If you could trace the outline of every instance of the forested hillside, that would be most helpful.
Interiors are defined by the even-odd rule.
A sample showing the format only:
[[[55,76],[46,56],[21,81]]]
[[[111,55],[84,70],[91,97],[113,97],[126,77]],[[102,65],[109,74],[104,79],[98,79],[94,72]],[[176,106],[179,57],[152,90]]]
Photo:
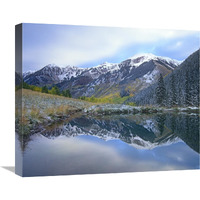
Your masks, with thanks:
[[[155,105],[171,107],[176,106],[199,106],[199,67],[200,51],[198,50],[191,55],[180,65],[171,73],[165,77],[160,76],[158,82],[140,92],[133,97],[127,100],[129,102],[134,102],[138,105]]]

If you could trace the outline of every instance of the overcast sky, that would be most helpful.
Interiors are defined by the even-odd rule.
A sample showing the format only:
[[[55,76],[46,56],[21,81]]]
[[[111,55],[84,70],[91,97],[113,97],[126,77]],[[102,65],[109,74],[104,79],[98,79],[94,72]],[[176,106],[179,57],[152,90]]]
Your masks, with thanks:
[[[118,63],[136,54],[143,53],[152,53],[159,56],[164,56],[179,60],[183,60],[199,48],[200,44],[199,39],[199,32],[187,31],[162,30],[140,29],[127,28],[82,26],[62,25],[33,24],[23,24],[23,71],[33,70],[37,70],[48,64],[55,64],[62,67],[69,65],[81,67],[92,67],[107,61],[107,62]]]

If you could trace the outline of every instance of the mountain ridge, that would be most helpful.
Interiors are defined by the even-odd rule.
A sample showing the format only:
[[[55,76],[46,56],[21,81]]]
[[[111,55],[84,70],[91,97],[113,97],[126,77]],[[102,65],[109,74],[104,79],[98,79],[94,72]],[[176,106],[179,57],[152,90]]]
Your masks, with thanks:
[[[98,97],[105,96],[113,94],[118,94],[122,93],[126,94],[133,94],[143,89],[157,81],[159,73],[163,74],[165,76],[170,73],[178,66],[180,62],[166,57],[156,56],[152,54],[139,54],[127,59],[119,63],[110,63],[106,62],[96,66],[88,68],[83,68],[72,66],[60,67],[54,64],[50,64],[37,71],[24,76],[24,81],[31,85],[42,86],[46,85],[50,87],[54,85],[57,85],[61,91],[67,89],[71,90],[72,96],[76,98],[82,96],[93,96]]]

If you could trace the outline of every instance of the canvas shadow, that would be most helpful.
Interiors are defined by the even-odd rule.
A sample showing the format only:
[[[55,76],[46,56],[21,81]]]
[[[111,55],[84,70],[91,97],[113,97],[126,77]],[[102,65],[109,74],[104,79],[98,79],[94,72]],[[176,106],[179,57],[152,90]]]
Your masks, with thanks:
[[[1,167],[13,173],[15,173],[15,166],[3,166]]]

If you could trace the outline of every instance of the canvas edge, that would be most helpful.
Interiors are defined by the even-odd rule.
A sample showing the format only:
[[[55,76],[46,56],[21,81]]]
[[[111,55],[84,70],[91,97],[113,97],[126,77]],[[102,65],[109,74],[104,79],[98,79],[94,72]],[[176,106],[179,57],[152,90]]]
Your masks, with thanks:
[[[17,115],[16,111],[18,112],[19,120],[23,119],[22,118],[22,90],[19,89],[17,92],[17,87],[22,88],[23,81],[22,74],[22,31],[23,27],[22,23],[20,24],[15,25],[15,174],[20,175],[18,176],[23,176],[23,159],[22,157],[17,150],[17,143],[16,145],[19,136],[16,133],[17,129],[16,128],[17,126],[16,113]],[[17,131],[24,131],[21,129]]]

